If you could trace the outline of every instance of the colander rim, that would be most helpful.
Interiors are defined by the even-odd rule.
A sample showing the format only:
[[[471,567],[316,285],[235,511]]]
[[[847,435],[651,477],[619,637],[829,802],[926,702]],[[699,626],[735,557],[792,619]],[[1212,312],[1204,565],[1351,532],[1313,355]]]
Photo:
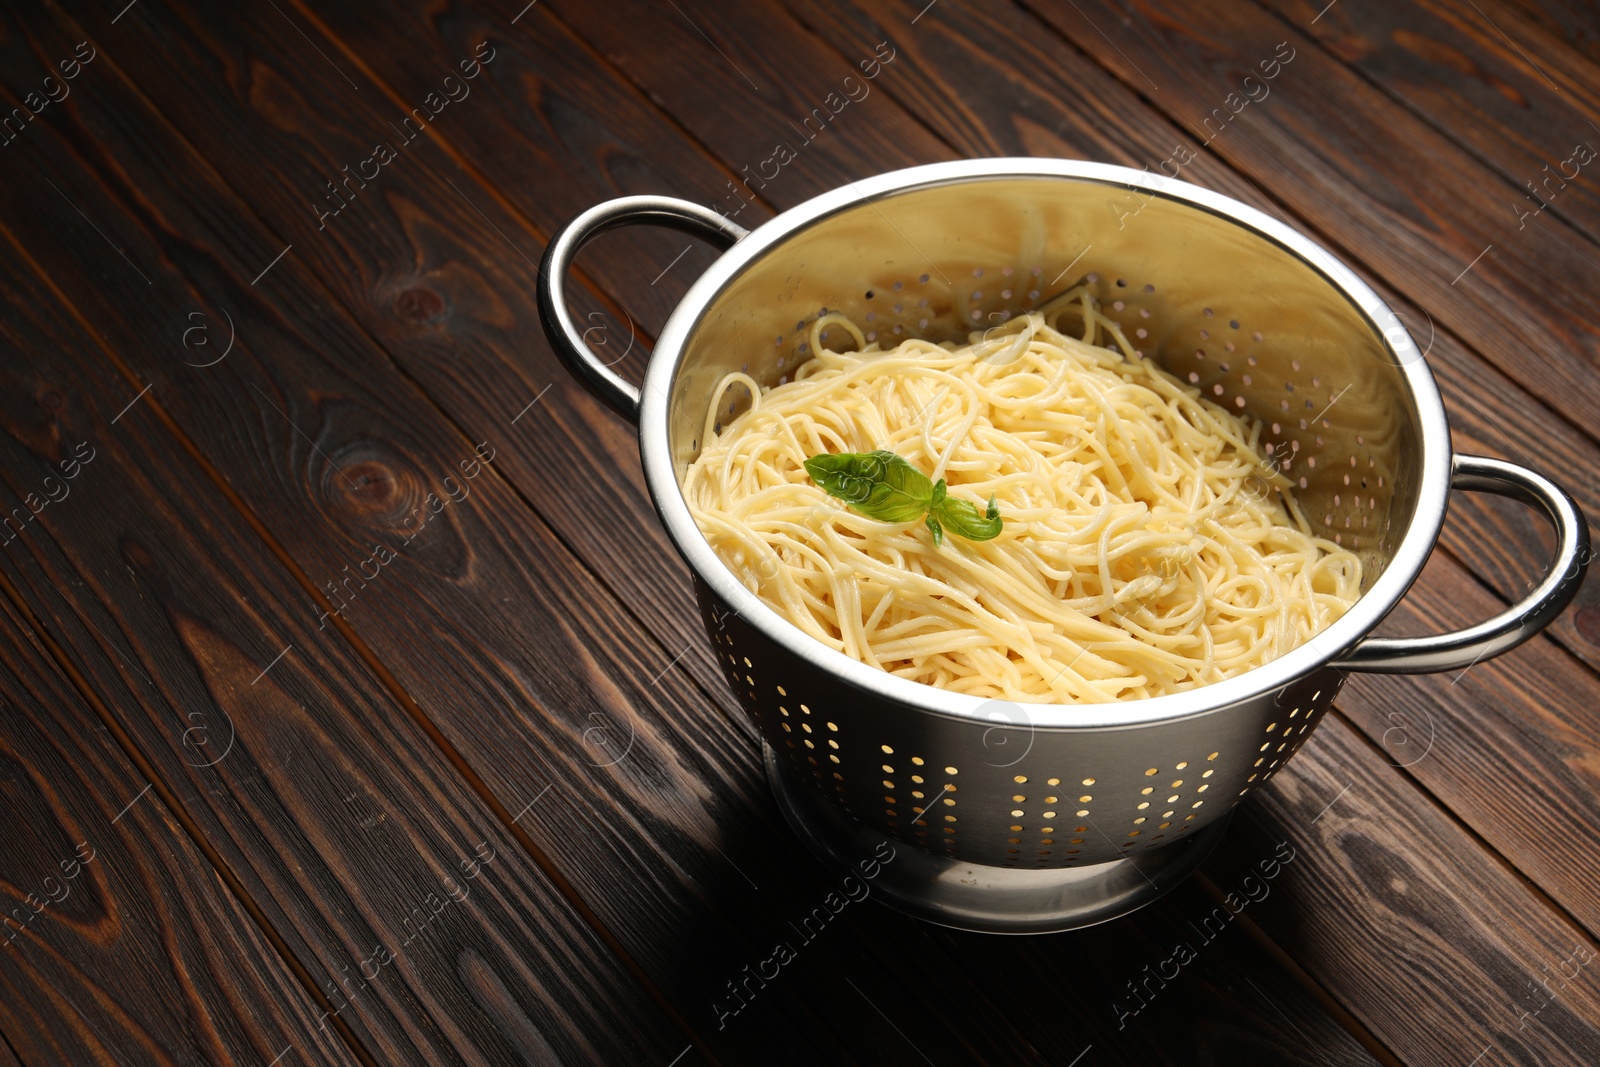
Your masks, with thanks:
[[[818,642],[746,589],[719,558],[694,521],[678,483],[669,446],[668,400],[690,336],[716,298],[750,265],[790,237],[830,216],[871,201],[936,186],[1010,179],[1062,179],[1136,188],[1214,214],[1252,231],[1305,262],[1356,308],[1389,351],[1410,391],[1421,425],[1421,474],[1412,521],[1384,572],[1340,620],[1284,656],[1233,678],[1178,693],[1142,699],[1095,704],[1011,702],[1034,728],[1095,730],[1170,721],[1211,713],[1280,689],[1324,667],[1373,631],[1414,582],[1438,538],[1449,492],[1451,454],[1448,422],[1438,386],[1412,338],[1389,305],[1348,267],[1311,238],[1239,200],[1184,181],[1120,165],[1061,159],[1003,157],[937,163],[902,169],[848,183],[777,214],[729,247],[687,290],[660,333],[644,377],[639,414],[640,450],[648,491],[673,544],[699,578],[742,620],[805,661],[839,680],[910,709],[964,721],[992,723],[994,698],[965,695],[892,675]]]

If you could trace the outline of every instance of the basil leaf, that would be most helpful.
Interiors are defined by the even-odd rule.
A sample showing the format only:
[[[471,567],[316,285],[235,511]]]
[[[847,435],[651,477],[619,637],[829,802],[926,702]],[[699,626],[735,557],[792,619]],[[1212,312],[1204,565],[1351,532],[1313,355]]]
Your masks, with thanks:
[[[942,546],[945,528],[971,541],[989,540],[998,535],[1003,524],[993,495],[985,512],[971,503],[949,498],[946,480],[932,481],[904,459],[890,450],[878,450],[868,453],[819,454],[804,461],[805,470],[819,487],[865,516],[886,522],[903,523],[923,518],[936,547]]]
[[[804,466],[814,481],[829,494],[844,501],[854,510],[870,518],[897,523],[916,521],[929,509],[934,490],[929,478],[893,451],[879,450],[868,453],[821,454],[806,460]]]
[[[1000,533],[1002,524],[994,496],[991,495],[986,511],[980,512],[977,506],[968,502],[951,498],[945,500],[930,513],[930,521],[935,517],[952,531],[969,540],[980,541],[992,539]]]

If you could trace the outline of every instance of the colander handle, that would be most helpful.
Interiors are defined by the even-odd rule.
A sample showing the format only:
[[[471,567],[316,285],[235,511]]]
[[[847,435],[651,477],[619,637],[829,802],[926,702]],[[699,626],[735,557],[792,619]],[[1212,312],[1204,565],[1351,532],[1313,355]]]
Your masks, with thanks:
[[[579,251],[592,238],[608,230],[628,225],[654,224],[705,238],[724,249],[749,232],[716,212],[694,203],[670,197],[641,195],[613,199],[586,210],[561,229],[548,244],[542,260],[537,294],[541,323],[548,340],[566,367],[598,398],[633,423],[639,422],[640,389],[621,377],[591,349],[569,313],[566,301],[566,277]]]
[[[1382,673],[1419,673],[1464,669],[1481,660],[1504,653],[1541,631],[1559,615],[1576,594],[1591,556],[1588,525],[1577,505],[1565,491],[1538,473],[1521,466],[1485,457],[1455,454],[1452,467],[1451,489],[1488,492],[1518,500],[1545,512],[1557,531],[1556,556],[1545,578],[1521,601],[1489,620],[1455,632],[1418,638],[1366,638],[1332,666],[1346,670]]]

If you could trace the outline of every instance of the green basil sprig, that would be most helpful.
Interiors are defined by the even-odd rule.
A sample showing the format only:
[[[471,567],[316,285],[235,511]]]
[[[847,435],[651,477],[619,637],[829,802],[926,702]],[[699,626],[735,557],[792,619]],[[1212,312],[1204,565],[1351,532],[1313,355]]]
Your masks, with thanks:
[[[844,501],[854,511],[877,520],[896,523],[911,522],[923,516],[936,546],[942,545],[944,527],[969,540],[982,541],[996,537],[1003,525],[993,494],[984,512],[971,503],[948,497],[945,479],[934,482],[902,457],[888,449],[864,453],[818,454],[803,463],[812,480],[830,495]]]

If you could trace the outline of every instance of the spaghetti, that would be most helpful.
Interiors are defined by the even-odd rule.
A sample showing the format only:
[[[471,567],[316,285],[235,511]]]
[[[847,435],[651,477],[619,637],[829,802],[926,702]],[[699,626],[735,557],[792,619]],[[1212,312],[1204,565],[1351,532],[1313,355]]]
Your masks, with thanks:
[[[1081,286],[960,346],[912,339],[883,351],[843,315],[824,315],[811,326],[810,359],[789,382],[766,389],[745,373],[726,374],[713,394],[700,453],[684,474],[684,495],[704,536],[745,586],[814,639],[894,675],[978,697],[1071,703],[1137,699],[1181,691],[1234,676],[1289,652],[1340,617],[1361,593],[1358,557],[1313,533],[1288,484],[1259,448],[1260,425],[1227,411],[1141,356]],[[950,496],[979,505],[996,498],[1004,527],[992,541],[946,540],[937,547],[921,522],[889,523],[856,514],[811,481],[802,463],[814,454],[892,450],[933,479],[945,478]],[[730,388],[749,391],[749,408],[721,427],[715,417]],[[853,351],[833,351],[824,344],[836,331],[854,343]]]

